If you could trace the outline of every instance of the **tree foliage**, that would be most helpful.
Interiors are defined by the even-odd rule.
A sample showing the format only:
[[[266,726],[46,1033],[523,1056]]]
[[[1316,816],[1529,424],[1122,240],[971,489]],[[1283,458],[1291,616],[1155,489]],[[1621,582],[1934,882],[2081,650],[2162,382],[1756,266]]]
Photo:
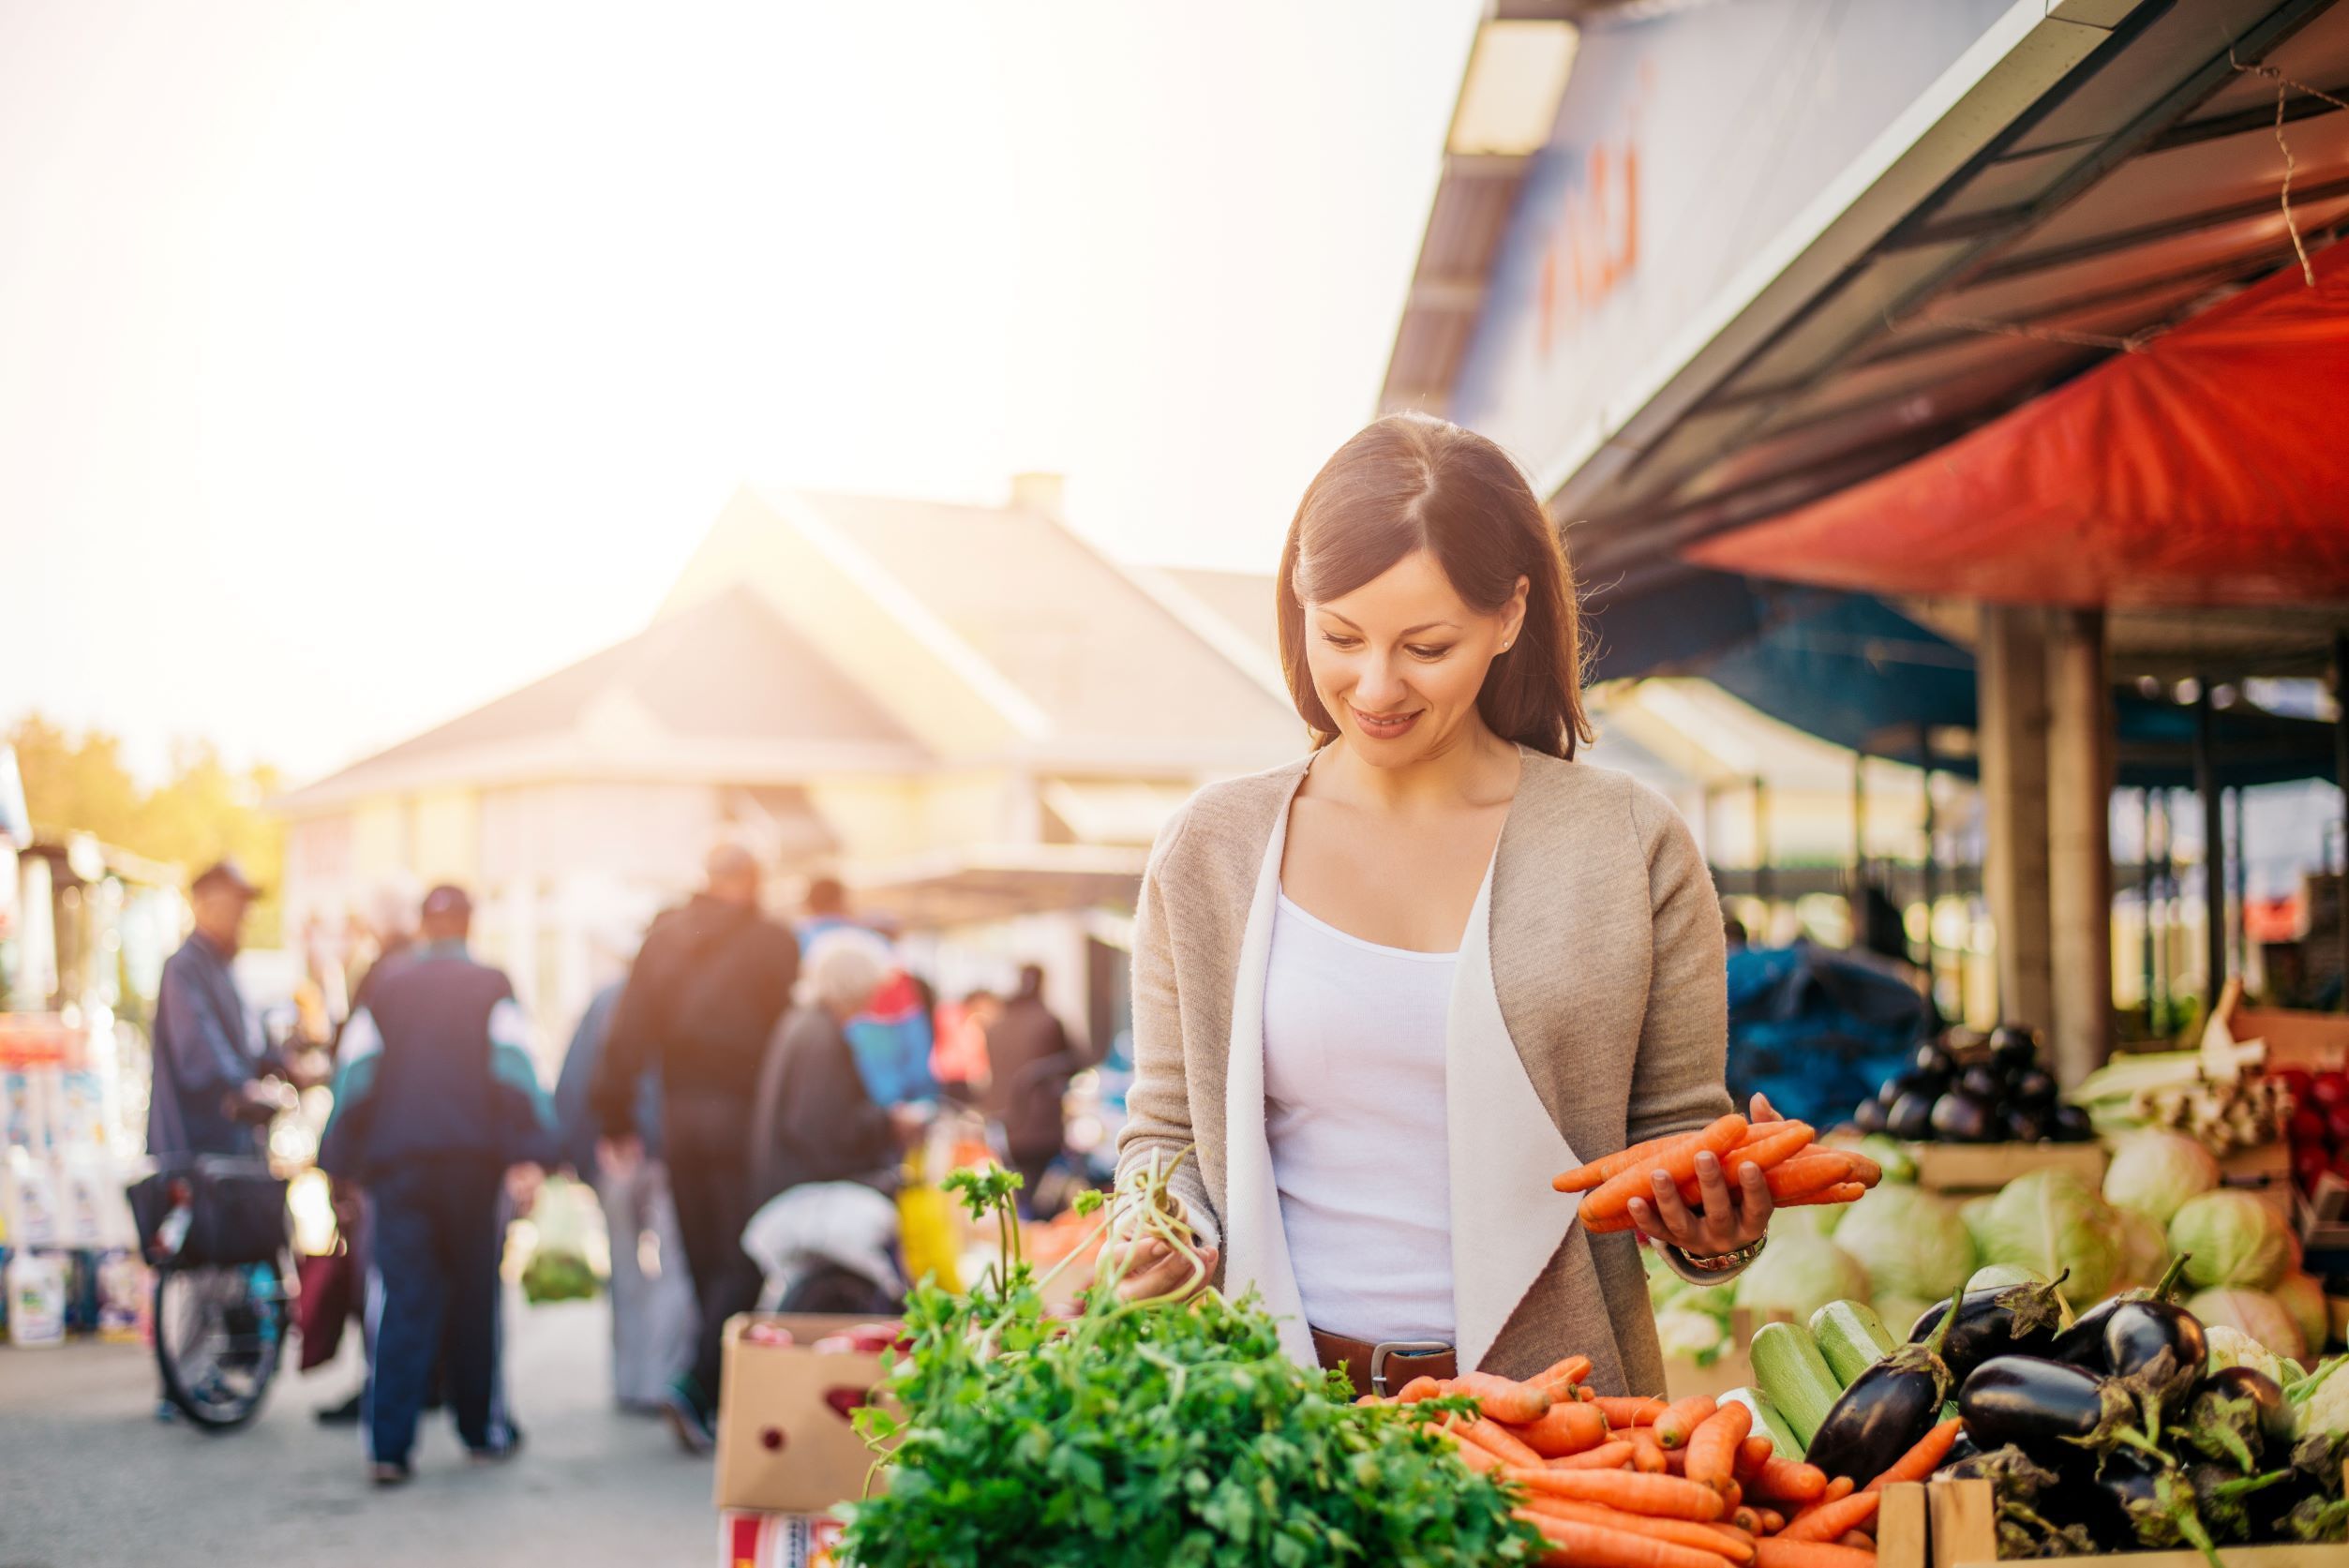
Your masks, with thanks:
[[[262,807],[282,784],[275,769],[262,765],[241,771],[229,767],[209,741],[187,740],[173,744],[168,779],[153,788],[143,787],[124,760],[119,738],[95,728],[74,735],[35,711],[17,721],[6,737],[14,749],[33,822],[43,834],[90,833],[104,844],[177,866],[187,875],[218,859],[232,857],[272,894],[256,907],[247,929],[247,941],[265,947],[277,940],[277,912],[275,894],[283,871],[285,830]]]

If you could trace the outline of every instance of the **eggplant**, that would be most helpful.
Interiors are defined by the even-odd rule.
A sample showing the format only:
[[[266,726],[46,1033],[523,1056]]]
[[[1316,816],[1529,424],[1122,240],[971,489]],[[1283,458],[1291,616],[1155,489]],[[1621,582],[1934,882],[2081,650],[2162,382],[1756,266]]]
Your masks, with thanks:
[[[2005,1110],[2001,1118],[2002,1132],[2008,1141],[2019,1142],[2036,1142],[2045,1140],[2048,1127],[2040,1111],[2019,1104],[2012,1104]]]
[[[1967,1431],[1985,1449],[2012,1443],[2042,1462],[2064,1471],[2086,1453],[2104,1453],[2123,1444],[2147,1445],[2147,1440],[2132,1426],[2139,1405],[2125,1383],[2056,1361],[2012,1355],[1993,1358],[1977,1366],[1961,1386],[1957,1405]]]
[[[1877,1477],[1915,1445],[1937,1423],[1955,1381],[1943,1356],[1957,1317],[1945,1311],[1942,1322],[1924,1339],[1904,1345],[1860,1373],[1833,1405],[1809,1441],[1804,1459],[1833,1476]]]
[[[2050,1074],[2036,1067],[2032,1067],[2016,1075],[2011,1084],[2011,1096],[2017,1103],[2036,1110],[2046,1111],[2053,1108],[2057,1096],[2057,1083]]]
[[[1946,1047],[1937,1041],[1921,1042],[1914,1050],[1909,1060],[1908,1073],[1925,1075],[1945,1083],[1956,1069],[1956,1060]]]
[[[1944,1141],[1967,1142],[1993,1142],[1998,1136],[1999,1125],[1994,1105],[1987,1099],[1961,1089],[1952,1089],[1934,1101],[1929,1115],[1929,1126],[1936,1136]]]
[[[2183,1281],[2183,1272],[2191,1254],[2180,1254],[2174,1258],[2154,1287],[2132,1290],[2108,1298],[2080,1316],[2072,1325],[2059,1334],[2049,1357],[2103,1376],[2115,1370],[2105,1334],[2115,1316],[2127,1307],[2147,1302],[2168,1304]]]
[[[2051,1115],[2049,1131],[2053,1141],[2064,1142],[2093,1142],[2097,1135],[2092,1122],[2087,1111],[2076,1105],[2066,1103],[2056,1106]]]
[[[1963,1068],[1954,1079],[1953,1088],[1995,1104],[2001,1100],[2007,1087],[2001,1075],[1987,1063],[1978,1063]]]
[[[2186,1467],[2186,1477],[2192,1489],[2197,1513],[2216,1542],[2246,1544],[2268,1538],[2281,1531],[2282,1517],[2305,1492],[2294,1485],[2297,1473],[2288,1468],[2253,1475],[2234,1474],[2224,1464],[2198,1463]]]
[[[2000,1355],[2049,1356],[2061,1330],[2064,1308],[2060,1288],[2067,1272],[2046,1285],[2025,1284],[1969,1292],[1955,1299],[1955,1322],[1941,1354],[1954,1380],[1962,1383],[1982,1363]],[[1909,1337],[1913,1342],[1931,1337],[1951,1309],[1949,1303],[1938,1303],[1921,1316]]]
[[[2271,1450],[2288,1457],[2292,1440],[2293,1415],[2276,1381],[2252,1367],[2237,1366],[2224,1368],[2202,1380],[2191,1392],[2181,1438],[2213,1459],[2230,1459],[2249,1475]]]
[[[1994,1030],[1990,1038],[1991,1059],[2002,1068],[2019,1069],[2035,1066],[2039,1055],[2039,1045],[2035,1033],[2019,1025],[2002,1024]]]
[[[2140,1545],[2155,1547],[2192,1546],[2216,1562],[2215,1545],[2198,1512],[2194,1489],[2184,1472],[2166,1455],[2128,1451],[2112,1453],[2089,1480],[2085,1501],[2088,1508],[2102,1514],[2107,1523],[2095,1529],[2100,1540],[2133,1538]]]
[[[1873,1134],[1886,1132],[1889,1121],[1887,1108],[1880,1098],[1871,1098],[1861,1102],[1854,1112],[1852,1117],[1853,1124],[1863,1133]]]
[[[2058,1523],[2041,1510],[2061,1512],[2060,1503],[2047,1496],[2063,1486],[2062,1479],[2012,1444],[1986,1451],[1977,1450],[1945,1461],[1936,1477],[1987,1480],[1994,1485],[2001,1560],[2089,1554],[2098,1549],[2094,1536],[2080,1522]],[[1971,1438],[1962,1430],[1951,1455],[1971,1447]]]
[[[1887,1114],[1886,1130],[1893,1137],[1908,1142],[1924,1141],[1932,1135],[1931,1115],[1935,1102],[1934,1098],[1917,1090],[1904,1091],[1892,1105]]]

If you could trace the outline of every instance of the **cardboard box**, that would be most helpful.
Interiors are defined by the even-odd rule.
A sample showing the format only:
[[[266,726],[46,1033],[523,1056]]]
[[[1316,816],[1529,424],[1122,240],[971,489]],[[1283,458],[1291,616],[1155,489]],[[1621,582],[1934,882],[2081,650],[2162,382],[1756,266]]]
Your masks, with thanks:
[[[875,1456],[851,1425],[854,1410],[866,1401],[882,1376],[879,1353],[815,1351],[816,1341],[878,1322],[895,1327],[891,1320],[825,1315],[746,1314],[730,1319],[724,1331],[720,1412],[716,1448],[715,1501],[719,1508],[787,1515],[815,1515],[864,1495]],[[755,1322],[776,1324],[791,1333],[790,1345],[764,1344],[743,1337]]]
[[[839,1545],[843,1530],[841,1521],[829,1516],[728,1510],[720,1515],[720,1568],[842,1568]]]

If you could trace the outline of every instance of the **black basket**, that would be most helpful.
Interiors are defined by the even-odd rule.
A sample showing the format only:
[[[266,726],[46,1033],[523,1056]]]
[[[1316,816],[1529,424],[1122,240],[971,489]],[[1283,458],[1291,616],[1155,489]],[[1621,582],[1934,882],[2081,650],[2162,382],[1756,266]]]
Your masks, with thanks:
[[[258,1161],[200,1157],[192,1163],[168,1167],[134,1184],[127,1190],[145,1257],[151,1264],[170,1263],[182,1267],[249,1265],[273,1262],[288,1247],[291,1233],[286,1183]],[[184,1233],[172,1242],[180,1226],[173,1215],[184,1203],[187,1211]]]

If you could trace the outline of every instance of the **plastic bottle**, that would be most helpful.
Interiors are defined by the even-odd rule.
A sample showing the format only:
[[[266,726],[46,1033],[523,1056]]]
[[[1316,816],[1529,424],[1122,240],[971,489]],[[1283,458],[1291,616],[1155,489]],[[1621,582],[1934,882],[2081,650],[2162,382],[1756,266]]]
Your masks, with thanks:
[[[66,1270],[61,1260],[50,1255],[20,1251],[8,1262],[6,1271],[6,1289],[8,1302],[7,1323],[10,1343],[20,1347],[45,1347],[62,1344],[65,1338]]]

